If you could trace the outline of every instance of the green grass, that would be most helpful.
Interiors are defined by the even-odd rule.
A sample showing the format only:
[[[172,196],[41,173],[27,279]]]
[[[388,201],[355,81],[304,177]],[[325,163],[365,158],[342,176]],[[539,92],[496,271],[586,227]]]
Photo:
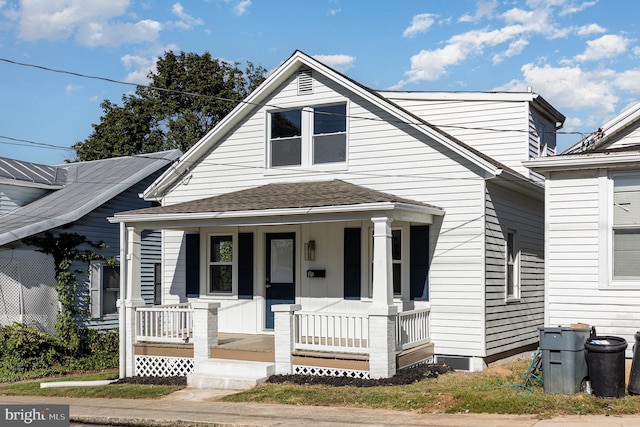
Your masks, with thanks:
[[[604,414],[616,415],[640,413],[640,397],[629,396],[618,399],[605,400],[583,393],[568,395],[544,392],[541,384],[531,386],[532,393],[516,385],[522,382],[523,376],[529,364],[529,360],[522,360],[509,364],[491,368],[479,373],[453,372],[434,379],[426,379],[411,385],[363,388],[351,387],[337,387],[317,385],[265,384],[253,389],[224,397],[225,402],[246,402],[374,408],[432,413],[473,413],[528,414],[541,416]]]
[[[103,372],[70,376],[62,378],[48,379],[41,381],[33,381],[23,382],[0,386],[0,395],[15,396],[29,395],[34,396],[73,397],[106,398],[141,399],[152,399],[159,398],[184,388],[179,386],[142,385],[138,384],[112,384],[104,386],[78,387],[64,387],[40,388],[40,382],[61,381],[79,381],[100,380],[113,379],[118,377],[117,372],[112,370]]]

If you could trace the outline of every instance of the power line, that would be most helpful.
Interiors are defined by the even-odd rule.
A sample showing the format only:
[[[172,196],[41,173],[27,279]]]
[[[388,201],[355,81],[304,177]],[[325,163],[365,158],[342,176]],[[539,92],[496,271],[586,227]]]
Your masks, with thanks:
[[[253,103],[248,101],[228,98],[212,95],[170,89],[157,86],[128,82],[100,76],[95,76],[77,72],[52,68],[34,64],[20,62],[0,57],[0,61],[15,65],[39,69],[44,71],[71,75],[77,77],[104,81],[112,83],[144,88],[181,95],[199,97],[222,101],[251,105],[258,107],[268,107],[276,109],[286,109],[280,106],[268,104]],[[475,127],[456,125],[438,125],[428,121],[416,121],[416,122],[397,120],[387,120],[375,117],[366,117],[347,115],[343,115],[325,112],[324,114],[338,115],[353,119],[380,121],[397,124],[415,125],[420,126],[430,125],[439,128],[445,128],[465,130],[474,130],[492,132],[510,132],[531,133],[532,131],[528,129],[502,129],[479,127]],[[584,138],[587,134],[575,131],[567,132],[558,131],[552,132],[550,130],[549,134],[581,135]]]

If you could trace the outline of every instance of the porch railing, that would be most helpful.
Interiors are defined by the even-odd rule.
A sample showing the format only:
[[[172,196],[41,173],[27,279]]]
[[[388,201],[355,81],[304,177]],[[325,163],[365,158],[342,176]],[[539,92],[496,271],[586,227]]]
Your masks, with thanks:
[[[367,315],[341,314],[314,312],[295,312],[295,350],[302,350],[339,352],[360,353],[369,353],[369,323]]]
[[[430,309],[422,309],[398,313],[396,324],[396,350],[405,350],[426,343],[430,342],[430,327],[429,323]]]
[[[171,343],[176,342],[187,342],[193,331],[193,309],[190,308],[188,303],[168,305],[141,307],[137,308],[135,316],[136,322],[136,341],[165,342]]]

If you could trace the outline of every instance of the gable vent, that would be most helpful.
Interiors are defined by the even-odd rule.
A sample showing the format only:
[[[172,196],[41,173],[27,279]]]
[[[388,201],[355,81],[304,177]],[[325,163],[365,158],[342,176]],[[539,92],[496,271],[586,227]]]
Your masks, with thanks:
[[[311,69],[301,69],[298,73],[298,95],[307,94],[313,94],[313,75]]]

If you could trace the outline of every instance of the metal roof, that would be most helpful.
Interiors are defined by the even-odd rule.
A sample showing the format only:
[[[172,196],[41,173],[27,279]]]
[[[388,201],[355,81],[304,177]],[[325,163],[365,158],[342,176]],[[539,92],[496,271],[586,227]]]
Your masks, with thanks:
[[[48,189],[60,188],[66,177],[66,169],[59,167],[46,165],[0,157],[0,183],[8,183],[12,185],[34,187]]]
[[[181,153],[178,149],[163,152],[67,164],[55,167],[58,176],[65,175],[65,179],[60,188],[22,207],[15,209],[0,217],[0,245],[4,245],[29,236],[68,224],[79,219],[148,176],[178,159]]]

